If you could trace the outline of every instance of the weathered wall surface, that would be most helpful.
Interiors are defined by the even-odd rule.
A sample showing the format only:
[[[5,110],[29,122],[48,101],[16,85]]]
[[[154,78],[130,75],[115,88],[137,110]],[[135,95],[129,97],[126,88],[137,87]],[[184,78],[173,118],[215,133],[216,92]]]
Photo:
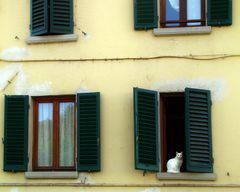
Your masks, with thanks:
[[[240,168],[239,163],[240,153],[239,149],[240,143],[240,120],[239,115],[240,99],[240,41],[239,34],[240,28],[239,11],[240,1],[233,1],[233,25],[228,27],[214,27],[211,34],[205,35],[154,37],[151,31],[133,31],[133,2],[128,0],[116,1],[112,0],[96,1],[74,0],[74,18],[75,24],[74,33],[78,35],[78,41],[74,42],[29,45],[24,41],[29,35],[29,0],[0,0],[0,21],[1,25],[0,36],[0,138],[3,138],[4,100],[4,95],[20,94],[41,95],[73,94],[83,91],[101,91],[101,154],[102,170],[98,173],[81,173],[78,179],[66,180],[53,180],[26,179],[23,173],[7,173],[2,171],[3,163],[3,145],[0,145],[0,192],[50,191],[72,191],[89,192],[100,191],[158,192],[187,191],[239,191],[240,185]],[[144,177],[142,171],[134,170],[133,109],[133,87],[138,87],[157,90],[161,92],[182,91],[188,86],[192,87],[210,89],[213,97],[212,118],[214,172],[217,176],[217,181],[157,181],[155,173],[147,173]],[[174,186],[180,183],[181,187]],[[89,185],[84,187],[84,182]],[[50,187],[47,183],[52,183]]]

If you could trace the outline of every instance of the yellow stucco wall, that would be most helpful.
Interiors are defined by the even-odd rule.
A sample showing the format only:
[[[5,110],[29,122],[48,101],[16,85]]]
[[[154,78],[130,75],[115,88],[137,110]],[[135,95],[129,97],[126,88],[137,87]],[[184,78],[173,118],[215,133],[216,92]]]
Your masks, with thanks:
[[[29,8],[30,0],[0,0],[0,21],[1,25],[0,34],[0,81],[6,81],[3,76],[7,71],[15,70],[20,72],[5,89],[0,90],[0,139],[3,136],[4,101],[2,97],[6,94],[17,94],[21,93],[38,95],[43,94],[74,94],[80,89],[84,89],[101,92],[101,156],[102,168],[100,173],[81,173],[78,179],[68,180],[55,180],[25,179],[24,173],[7,173],[2,171],[3,163],[3,144],[0,148],[0,191],[18,192],[37,191],[78,191],[82,192],[105,191],[154,192],[191,191],[240,191],[240,168],[239,164],[240,156],[239,148],[240,144],[240,120],[239,116],[240,78],[240,40],[239,36],[240,28],[240,1],[233,1],[233,25],[228,27],[214,27],[210,35],[199,35],[156,37],[152,35],[152,30],[144,31],[134,31],[133,26],[133,0],[97,0],[93,1],[85,0],[74,0],[74,12],[75,32],[78,36],[78,41],[74,42],[28,45],[25,40],[29,34]],[[157,181],[155,173],[147,173],[144,177],[142,172],[134,169],[133,113],[133,87],[152,88],[160,90],[162,85],[167,84],[169,89],[175,89],[180,85],[189,82],[198,87],[205,88],[212,88],[214,94],[212,111],[213,152],[214,160],[214,172],[217,176],[217,181]],[[86,176],[87,183],[100,185],[87,187],[77,186],[41,186],[41,183],[68,183],[72,184],[81,183]],[[107,60],[121,58],[147,58],[153,56],[177,56],[181,57],[192,56],[194,58],[162,58],[146,60]],[[93,59],[108,58],[104,61],[66,61],[68,60]],[[218,59],[214,58],[226,54],[231,57]],[[170,187],[171,184],[183,184],[183,187]],[[184,187],[184,184],[192,184],[197,187]],[[10,61],[18,55],[17,61]],[[205,184],[209,187],[198,187]],[[88,35],[82,35],[82,30]],[[196,56],[201,59],[206,60],[196,60]],[[107,185],[101,187],[101,183]],[[161,186],[166,183],[166,187]]]

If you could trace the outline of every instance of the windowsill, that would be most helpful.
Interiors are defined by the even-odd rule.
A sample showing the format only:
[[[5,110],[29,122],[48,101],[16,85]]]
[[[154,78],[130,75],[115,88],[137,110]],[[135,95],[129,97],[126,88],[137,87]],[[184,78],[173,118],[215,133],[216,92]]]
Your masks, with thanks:
[[[27,44],[31,44],[46,43],[64,42],[68,42],[77,41],[78,37],[78,35],[74,34],[69,34],[67,35],[55,35],[39,36],[31,36],[27,37],[26,42]]]
[[[25,178],[32,179],[74,179],[78,178],[78,172],[74,171],[75,172],[25,172]]]
[[[156,28],[153,30],[153,34],[156,36],[160,36],[177,35],[185,35],[202,34],[210,34],[212,30],[211,27],[212,26],[202,26],[200,27],[182,27],[166,28]]]
[[[159,172],[158,174],[157,172],[157,179],[162,180],[195,180],[202,181],[200,180],[205,181],[215,181],[216,179],[216,174],[212,173],[163,173]]]

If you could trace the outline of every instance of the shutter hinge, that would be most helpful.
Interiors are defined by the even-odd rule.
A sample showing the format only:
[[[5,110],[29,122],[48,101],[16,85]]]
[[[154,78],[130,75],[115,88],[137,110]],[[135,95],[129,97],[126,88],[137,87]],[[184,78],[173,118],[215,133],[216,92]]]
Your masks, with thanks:
[[[4,138],[2,138],[2,144],[4,144]]]
[[[29,25],[29,29],[31,30],[31,25]]]
[[[214,163],[214,158],[212,158],[212,163]]]
[[[210,100],[210,104],[212,105],[212,100]]]
[[[28,105],[28,109],[30,109],[30,105]]]

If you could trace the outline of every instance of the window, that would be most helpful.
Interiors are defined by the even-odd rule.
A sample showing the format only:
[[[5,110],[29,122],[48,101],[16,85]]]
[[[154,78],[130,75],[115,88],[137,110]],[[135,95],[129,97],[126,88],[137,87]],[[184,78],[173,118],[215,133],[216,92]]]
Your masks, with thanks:
[[[75,121],[76,117],[75,112],[75,96],[66,96],[64,97],[34,97],[33,100],[34,105],[33,110],[34,118],[33,129],[34,133],[33,144],[33,170],[75,170],[75,138],[76,132],[75,127]]]
[[[31,26],[30,24],[31,32],[31,36],[49,35],[53,35],[68,34],[72,34],[73,32],[73,0],[31,0],[30,10],[31,14]]]
[[[33,116],[34,120],[33,127],[33,155],[32,157],[33,163],[32,171],[67,171],[71,170],[86,171],[100,171],[100,93],[80,93],[76,95],[60,96],[48,96],[32,97],[33,105]],[[29,107],[29,96],[25,95],[20,96],[5,96],[5,110],[4,133],[4,171],[12,171],[16,172],[28,170],[28,162],[29,156],[28,142],[30,139],[28,133],[29,126],[28,125],[29,117],[28,113]]]
[[[160,3],[160,26],[163,27],[178,27],[197,26],[204,26],[205,24],[205,0],[161,0]]]
[[[184,93],[165,93],[159,94],[155,91],[146,90],[144,89],[134,88],[134,107],[135,141],[135,169],[154,171],[166,172],[166,163],[168,159],[175,157],[176,151],[183,151],[184,155],[184,163],[181,169],[181,172],[188,172],[209,173],[213,172],[212,144],[211,139],[211,108],[210,91],[196,89],[186,88]],[[160,100],[160,106],[158,104]]]
[[[161,27],[184,27],[203,26],[207,25],[210,26],[214,26],[231,25],[232,21],[232,0],[177,0],[134,0],[134,19],[135,29],[149,29]],[[205,6],[206,7],[208,14],[206,14]],[[160,19],[158,16],[160,13]],[[207,18],[204,16],[207,15]]]

